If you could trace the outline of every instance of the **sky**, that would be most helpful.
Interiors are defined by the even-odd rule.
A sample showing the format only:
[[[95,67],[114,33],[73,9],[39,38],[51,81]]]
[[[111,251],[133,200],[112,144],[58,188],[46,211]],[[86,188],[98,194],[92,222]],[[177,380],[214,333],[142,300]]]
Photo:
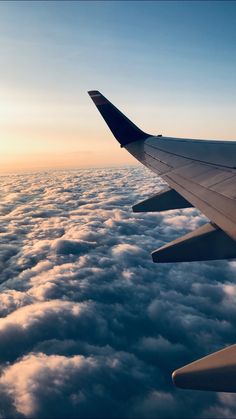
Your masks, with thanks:
[[[236,307],[235,261],[222,261],[162,264],[153,264],[150,252],[166,243],[202,225],[207,220],[194,208],[156,213],[133,213],[131,206],[163,188],[165,182],[142,167],[89,169],[49,171],[1,176],[0,228],[0,416],[4,419],[48,419],[53,418],[112,419],[188,419],[236,418],[236,394],[185,390],[175,388],[170,378],[173,370],[220,349],[235,343]]]
[[[135,160],[119,148],[88,96],[87,91],[93,89],[99,90],[144,130],[151,133],[192,138],[206,138],[235,140],[236,52],[236,2],[151,2],[147,1],[87,2],[13,2],[1,1],[0,6],[0,43],[1,47],[0,64],[0,130],[1,134],[0,155],[0,172],[49,168],[115,166],[123,164],[135,164]]]

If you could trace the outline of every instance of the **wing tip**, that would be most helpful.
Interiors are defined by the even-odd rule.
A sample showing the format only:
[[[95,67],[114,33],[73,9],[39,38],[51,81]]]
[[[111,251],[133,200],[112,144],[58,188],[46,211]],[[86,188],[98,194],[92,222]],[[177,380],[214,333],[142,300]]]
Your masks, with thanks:
[[[98,94],[102,94],[98,91],[96,90],[89,90],[87,93],[91,96]]]
[[[109,103],[109,102],[99,91],[95,90],[92,90],[88,91],[88,93],[91,98],[96,106],[97,106]]]

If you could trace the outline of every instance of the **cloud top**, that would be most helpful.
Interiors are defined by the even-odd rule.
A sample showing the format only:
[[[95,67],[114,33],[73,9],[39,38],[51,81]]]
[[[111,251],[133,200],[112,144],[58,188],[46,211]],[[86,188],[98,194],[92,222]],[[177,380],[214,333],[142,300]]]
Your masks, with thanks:
[[[232,396],[176,390],[171,383],[171,371],[202,356],[235,342],[236,312],[235,306],[236,288],[234,283],[235,263],[226,261],[161,265],[153,264],[150,255],[152,250],[204,223],[206,219],[195,209],[178,210],[157,214],[135,214],[130,210],[133,204],[155,193],[163,186],[163,182],[144,169],[136,168],[67,171],[5,176],[1,177],[0,286],[0,389],[3,417],[22,418],[79,418],[115,417],[132,418],[153,418],[210,417],[215,416],[232,417],[236,406],[236,399]]]

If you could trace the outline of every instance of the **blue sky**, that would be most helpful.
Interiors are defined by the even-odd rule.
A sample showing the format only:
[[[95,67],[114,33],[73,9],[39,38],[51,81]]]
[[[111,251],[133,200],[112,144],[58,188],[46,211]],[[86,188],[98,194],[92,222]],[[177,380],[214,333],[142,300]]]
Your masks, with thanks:
[[[22,161],[31,154],[31,162],[39,155],[49,158],[57,150],[59,160],[67,153],[82,153],[77,166],[81,166],[84,160],[87,165],[112,163],[134,162],[117,147],[86,94],[89,89],[99,89],[140,126],[150,132],[176,136],[203,138],[235,139],[236,46],[236,2],[230,2],[65,2],[5,2],[0,4],[1,48],[1,76],[2,104],[1,128],[6,141],[1,150],[1,154],[8,157],[9,163],[18,160]]]

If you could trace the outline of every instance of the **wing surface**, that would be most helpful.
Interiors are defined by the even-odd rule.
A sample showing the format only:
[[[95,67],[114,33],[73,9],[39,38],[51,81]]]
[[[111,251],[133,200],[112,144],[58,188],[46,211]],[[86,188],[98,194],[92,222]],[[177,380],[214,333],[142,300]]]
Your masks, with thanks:
[[[200,229],[191,234],[170,243],[152,253],[154,262],[168,262],[236,258],[236,141],[224,141],[200,140],[154,136],[147,134],[136,126],[102,95],[97,91],[91,91],[89,94],[114,135],[121,145],[142,163],[165,180],[170,188],[133,207],[135,212],[144,211],[158,211],[195,206],[207,216],[212,223],[204,229]],[[209,252],[204,245],[204,257],[200,249],[203,242],[207,236]],[[225,248],[221,251],[221,244]]]
[[[172,188],[181,195],[194,206],[200,210],[211,220],[229,235],[232,239],[236,240],[236,142],[232,141],[225,142],[221,141],[194,140],[188,139],[176,139],[165,137],[153,137],[147,139],[141,146],[140,142],[132,143],[126,146],[127,150],[153,171],[161,176],[168,184]]]

